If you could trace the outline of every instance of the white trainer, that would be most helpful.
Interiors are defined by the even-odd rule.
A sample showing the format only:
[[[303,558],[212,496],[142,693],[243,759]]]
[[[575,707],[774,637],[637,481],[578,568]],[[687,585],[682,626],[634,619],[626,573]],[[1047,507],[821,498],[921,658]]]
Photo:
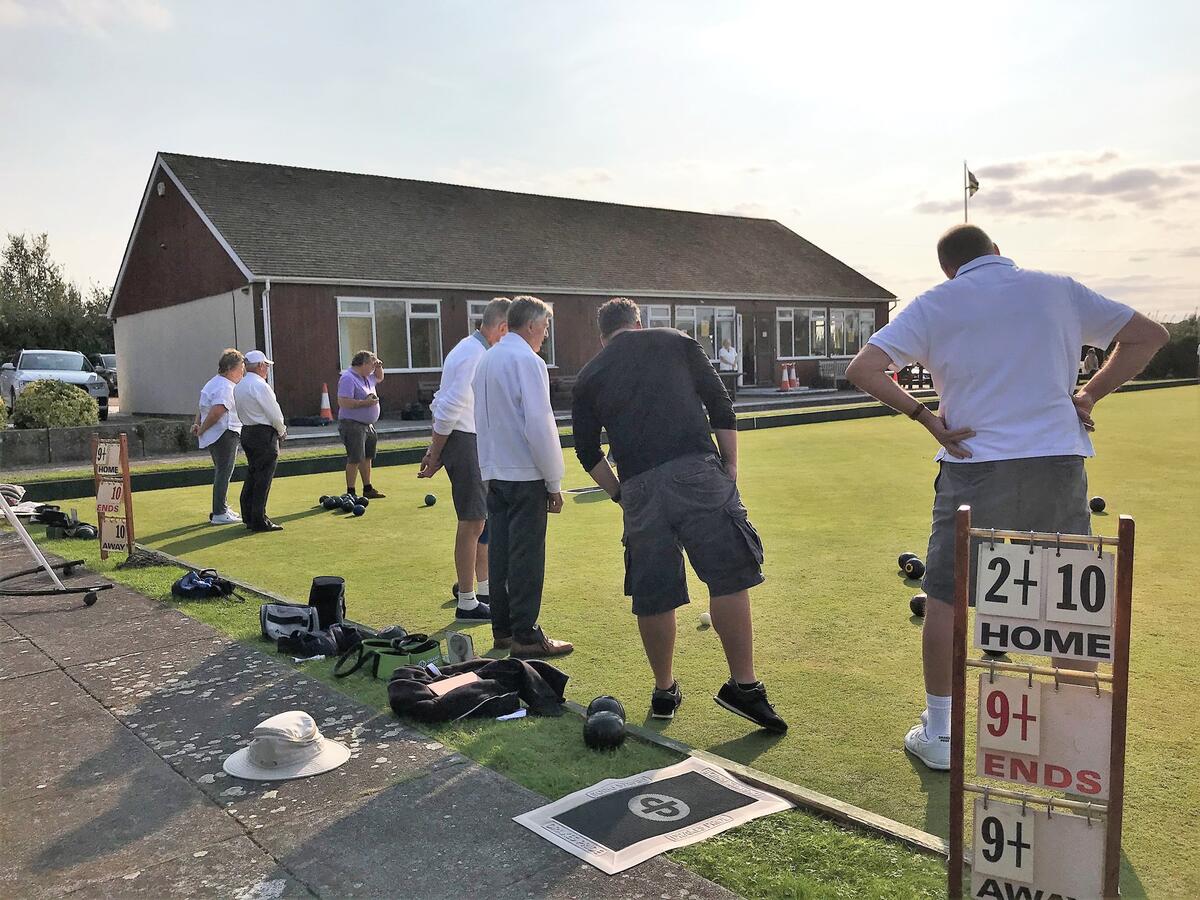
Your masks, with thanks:
[[[238,515],[234,514],[227,510],[225,513],[215,516],[210,516],[210,524],[215,525],[224,525],[237,524],[243,521]]]
[[[931,740],[924,724],[918,724],[907,733],[904,743],[905,749],[919,759],[930,769],[940,771],[948,771],[950,767],[950,736],[939,737]]]

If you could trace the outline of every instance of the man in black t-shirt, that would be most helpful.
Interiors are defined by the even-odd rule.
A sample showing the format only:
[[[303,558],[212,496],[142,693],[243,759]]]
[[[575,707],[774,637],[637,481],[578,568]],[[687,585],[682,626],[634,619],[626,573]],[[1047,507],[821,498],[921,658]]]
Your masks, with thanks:
[[[624,297],[607,301],[598,312],[603,349],[579,374],[574,394],[573,425],[576,454],[586,471],[624,510],[626,587],[655,680],[650,709],[653,718],[672,719],[683,697],[673,673],[677,607],[689,603],[682,550],[709,591],[712,622],[722,642],[731,676],[714,698],[719,705],[768,729],[782,733],[788,726],[768,702],[765,689],[755,676],[749,588],[762,583],[763,544],[748,518],[737,488],[737,436],[732,402],[701,346],[689,336],[670,328],[642,329],[638,305]],[[619,481],[601,451],[601,430],[606,430],[620,477]],[[716,435],[717,447],[710,436],[710,424]]]

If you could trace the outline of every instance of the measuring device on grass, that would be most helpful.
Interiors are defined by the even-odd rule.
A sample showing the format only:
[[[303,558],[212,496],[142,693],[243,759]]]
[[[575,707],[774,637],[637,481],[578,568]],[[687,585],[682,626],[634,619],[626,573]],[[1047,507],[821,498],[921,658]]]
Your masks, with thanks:
[[[963,897],[964,795],[974,796],[970,898],[1005,898],[1017,896],[1116,897],[1119,892],[1134,539],[1133,517],[1120,516],[1118,538],[972,528],[970,506],[960,506],[956,513],[948,895]],[[968,608],[972,569],[976,573],[973,648],[984,651],[1062,658],[1079,663],[1074,668],[1017,664],[967,656]],[[968,669],[978,669],[975,777],[1037,791],[966,782],[964,752]]]
[[[134,526],[132,496],[130,478],[127,434],[121,433],[119,439],[104,439],[97,435],[92,437],[92,450],[101,559],[107,559],[109,552],[123,552],[131,556],[134,548]]]

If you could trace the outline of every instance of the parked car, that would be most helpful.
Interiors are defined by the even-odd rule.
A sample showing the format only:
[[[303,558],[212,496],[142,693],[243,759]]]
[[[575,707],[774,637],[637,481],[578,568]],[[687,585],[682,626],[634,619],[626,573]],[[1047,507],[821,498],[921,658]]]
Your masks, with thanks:
[[[102,354],[93,354],[90,358],[94,366],[94,371],[106,381],[109,387],[110,397],[118,397],[117,364],[115,354],[104,353]]]
[[[93,364],[81,353],[73,351],[49,350],[24,350],[18,352],[11,361],[0,366],[0,395],[10,408],[14,408],[18,397],[27,385],[38,380],[55,380],[78,386],[96,400],[99,406],[99,419],[106,420],[108,416],[109,387],[105,379],[95,373]]]

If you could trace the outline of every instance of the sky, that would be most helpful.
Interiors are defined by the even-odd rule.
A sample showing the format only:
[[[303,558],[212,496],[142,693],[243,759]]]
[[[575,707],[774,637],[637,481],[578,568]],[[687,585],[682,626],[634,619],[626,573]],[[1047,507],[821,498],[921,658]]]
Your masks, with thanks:
[[[53,254],[80,286],[113,284],[152,163],[158,150],[440,181],[616,202],[774,218],[906,300],[942,279],[933,250],[939,233],[961,220],[964,159],[981,182],[970,214],[1019,265],[1064,272],[1159,319],[1173,320],[1200,308],[1200,53],[1200,3],[1014,2],[983,7],[955,3],[577,2],[305,2],[121,0],[0,0],[0,233],[48,233]]]

